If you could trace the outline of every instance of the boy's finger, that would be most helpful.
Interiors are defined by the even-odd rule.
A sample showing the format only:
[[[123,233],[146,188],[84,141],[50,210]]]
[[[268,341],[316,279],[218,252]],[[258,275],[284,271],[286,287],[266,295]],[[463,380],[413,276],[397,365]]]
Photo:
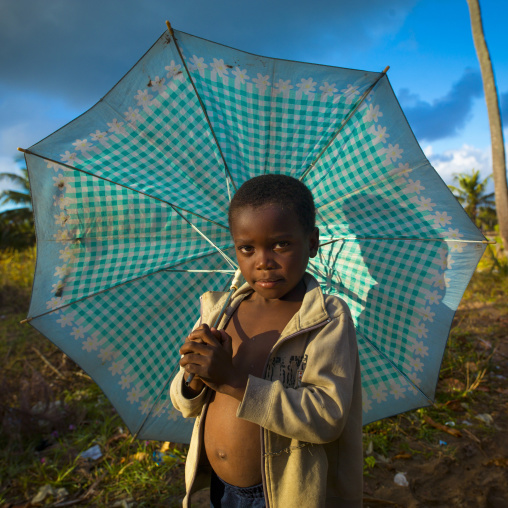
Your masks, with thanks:
[[[222,333],[223,331],[218,329],[214,327],[211,327],[210,330],[214,337],[221,343],[222,343]]]
[[[230,335],[228,334],[223,330],[219,330],[221,337],[220,339],[222,347],[230,354],[232,355],[233,350],[232,345],[232,339]]]
[[[180,366],[185,368],[189,372],[193,372],[187,368],[192,365],[197,365],[201,366],[205,364],[207,360],[205,356],[198,354],[192,353],[188,353],[181,356],[180,362]]]
[[[210,353],[210,345],[202,342],[190,341],[183,344],[180,349],[180,355],[186,355],[194,353],[202,355],[206,355]]]
[[[214,345],[220,345],[220,343],[214,334],[205,323],[198,328],[191,332],[189,336],[190,340],[195,342],[199,340],[207,344]]]

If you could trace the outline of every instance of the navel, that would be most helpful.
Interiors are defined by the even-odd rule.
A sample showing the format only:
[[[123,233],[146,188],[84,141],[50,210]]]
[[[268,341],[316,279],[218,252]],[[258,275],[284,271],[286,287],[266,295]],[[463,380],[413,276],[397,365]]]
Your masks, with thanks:
[[[217,455],[219,459],[223,460],[227,460],[227,456],[226,452],[225,452],[221,450],[217,450]]]

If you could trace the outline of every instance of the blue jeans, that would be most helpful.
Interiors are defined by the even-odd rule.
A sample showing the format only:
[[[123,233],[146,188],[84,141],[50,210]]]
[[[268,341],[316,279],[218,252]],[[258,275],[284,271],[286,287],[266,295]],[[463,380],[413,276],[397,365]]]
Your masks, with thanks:
[[[263,488],[262,484],[244,488],[231,485],[219,478],[213,470],[212,472],[210,494],[210,504],[211,508],[266,508]]]

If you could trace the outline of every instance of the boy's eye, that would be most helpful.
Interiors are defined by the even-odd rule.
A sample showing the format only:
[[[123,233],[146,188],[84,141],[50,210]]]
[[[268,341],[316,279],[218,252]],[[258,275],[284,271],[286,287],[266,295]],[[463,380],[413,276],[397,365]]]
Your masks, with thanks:
[[[281,249],[285,248],[289,246],[289,242],[287,241],[279,241],[281,242],[277,242],[274,246],[274,249]]]
[[[241,245],[237,247],[237,250],[243,253],[250,253],[253,249],[253,247],[248,245]]]

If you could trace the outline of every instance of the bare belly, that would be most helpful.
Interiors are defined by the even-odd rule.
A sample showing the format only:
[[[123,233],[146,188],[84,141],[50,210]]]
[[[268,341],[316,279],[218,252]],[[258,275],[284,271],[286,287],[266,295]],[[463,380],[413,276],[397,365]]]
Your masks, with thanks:
[[[260,431],[259,425],[235,417],[239,402],[233,398],[220,393],[215,393],[209,405],[206,417],[204,431],[204,441],[206,453],[209,461],[216,474],[226,482],[239,487],[247,487],[259,484],[262,480],[261,471]]]

